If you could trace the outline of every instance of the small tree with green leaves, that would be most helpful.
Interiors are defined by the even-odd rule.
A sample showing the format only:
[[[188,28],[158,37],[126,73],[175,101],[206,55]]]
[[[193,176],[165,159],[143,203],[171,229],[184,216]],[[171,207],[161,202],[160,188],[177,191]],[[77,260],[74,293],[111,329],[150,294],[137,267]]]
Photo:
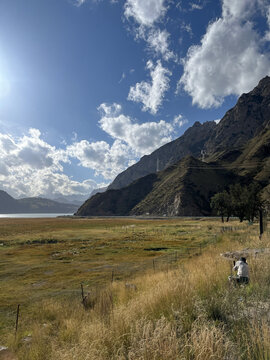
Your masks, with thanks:
[[[247,210],[248,202],[248,193],[247,188],[246,186],[242,186],[239,184],[234,184],[236,185],[231,185],[229,189],[229,195],[231,203],[233,210],[233,214],[239,218],[240,222],[242,222],[245,218]]]
[[[211,199],[211,206],[217,213],[222,218],[222,222],[224,222],[224,216],[227,216],[227,222],[232,215],[233,215],[238,217],[241,223],[245,218],[250,221],[254,221],[254,218],[258,216],[260,210],[262,210],[265,206],[265,201],[262,200],[261,193],[261,186],[256,183],[252,183],[246,187],[246,185],[242,186],[238,184],[231,185],[228,192],[225,190],[222,192],[215,194]]]
[[[227,222],[228,222],[230,217],[232,214],[232,208],[230,204],[230,198],[228,193],[224,190],[223,192],[215,194],[211,199],[210,205],[212,209],[214,209],[217,213],[217,214],[221,216],[222,223],[223,221],[224,223],[224,219],[225,215],[227,218]]]
[[[247,188],[247,194],[248,198],[247,201],[246,216],[247,220],[254,222],[254,218],[258,216],[260,210],[262,210],[264,203],[261,196],[261,187],[260,185],[255,183],[251,183]]]

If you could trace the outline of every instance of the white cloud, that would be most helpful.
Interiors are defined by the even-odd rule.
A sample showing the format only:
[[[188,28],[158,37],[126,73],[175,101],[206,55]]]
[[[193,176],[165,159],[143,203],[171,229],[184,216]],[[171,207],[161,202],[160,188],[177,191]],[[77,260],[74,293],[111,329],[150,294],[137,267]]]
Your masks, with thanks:
[[[270,4],[266,10],[266,15],[268,26],[268,32],[267,30],[264,38],[266,41],[270,41]]]
[[[115,113],[115,103],[112,107],[112,113],[109,113],[109,105],[103,104],[98,109],[101,110],[106,109],[99,122],[102,129],[113,138],[126,144],[130,150],[130,154],[134,154],[136,156],[140,156],[151,153],[155,149],[172,140],[171,136],[174,131],[173,125],[162,120],[158,122],[148,122],[140,124],[136,123],[129,117],[120,113],[121,109],[120,108],[118,113]]]
[[[140,103],[144,104],[142,110],[145,111],[149,110],[152,114],[156,114],[158,110],[161,105],[166,92],[169,88],[169,77],[171,73],[168,69],[163,67],[160,61],[158,61],[155,67],[152,61],[147,61],[147,67],[150,71],[151,79],[151,83],[143,81],[130,88],[128,96],[128,100]]]
[[[192,11],[193,10],[202,10],[203,9],[203,5],[198,4],[194,3],[191,3],[190,7]]]
[[[176,59],[175,54],[171,51],[169,49],[169,40],[170,34],[165,30],[161,31],[160,29],[152,29],[148,34],[146,38],[146,40],[148,44],[150,49],[154,51],[156,55],[160,55],[164,58],[163,59],[167,61],[171,59]]]
[[[236,1],[234,0],[223,0],[222,17],[209,25],[200,45],[190,47],[186,57],[183,61],[184,69],[184,73],[180,80],[180,84],[192,97],[193,103],[202,108],[216,107],[221,105],[225,97],[232,94],[239,95],[244,92],[250,91],[258,82],[263,77],[270,73],[270,54],[262,50],[262,42],[260,36],[256,31],[252,22],[252,16],[259,7],[266,6],[266,1],[260,1],[260,5],[257,0]]]
[[[136,22],[140,25],[145,26],[151,26],[157,21],[165,14],[166,10],[165,4],[165,0],[127,0],[125,7],[125,16],[128,18],[133,17]]]
[[[242,0],[238,1],[232,0],[223,0],[222,9],[222,14],[223,18],[227,18],[240,19],[246,20],[251,14],[255,12],[256,6],[258,1],[256,0]]]
[[[69,161],[65,150],[61,149],[57,149],[41,139],[41,132],[37,129],[30,129],[28,134],[17,138],[7,134],[0,133],[0,188],[5,190],[14,196],[39,196],[52,197],[56,194],[68,195],[71,194],[79,194],[88,195],[95,188],[99,186],[94,180],[86,180],[82,182],[75,181],[63,173],[63,163]]]
[[[135,39],[143,39],[147,44],[149,50],[153,51],[156,56],[162,56],[165,61],[173,60],[176,61],[177,59],[176,55],[169,49],[169,40],[170,34],[165,30],[161,30],[156,26],[159,21],[165,14],[168,8],[165,6],[166,0],[127,0],[125,4],[125,11],[124,11],[126,18],[133,18],[136,24],[134,28],[135,34]]]
[[[182,114],[178,114],[180,115],[175,116],[173,120],[173,124],[178,126],[181,127],[189,122],[188,121],[188,120],[184,118]]]
[[[119,81],[117,82],[120,83],[126,78],[126,76],[125,72],[123,72]]]
[[[128,145],[125,144],[119,140],[115,140],[111,147],[107,142],[102,141],[91,143],[86,140],[82,140],[67,147],[67,152],[69,156],[78,159],[80,163],[79,164],[84,167],[89,168],[94,170],[96,175],[102,175],[106,179],[112,180],[117,174],[125,169],[128,165],[130,160],[134,155]]]
[[[85,3],[87,1],[85,0],[75,0],[75,5],[79,7]]]
[[[193,32],[190,24],[188,24],[184,22],[181,24],[181,30],[182,30],[187,33],[189,33],[187,34],[191,37],[193,37]]]
[[[73,134],[73,142],[69,145],[64,144],[64,148],[56,148],[43,140],[42,135],[38,129],[30,129],[28,134],[17,137],[7,134],[0,133],[0,189],[6,190],[14,197],[33,196],[40,196],[54,198],[60,195],[89,195],[93,189],[103,185],[91,179],[77,181],[65,174],[64,163],[75,165],[78,160],[78,165],[93,170],[97,176],[101,176],[108,181],[113,179],[121,172],[133,164],[143,155],[148,154],[164,144],[172,140],[176,127],[181,125],[180,116],[177,123],[168,123],[163,120],[155,122],[138,123],[122,113],[122,107],[116,103],[110,104],[102,103],[98,109],[101,114],[99,125],[113,140],[112,144],[102,141],[90,142],[86,140],[78,141],[76,134]]]

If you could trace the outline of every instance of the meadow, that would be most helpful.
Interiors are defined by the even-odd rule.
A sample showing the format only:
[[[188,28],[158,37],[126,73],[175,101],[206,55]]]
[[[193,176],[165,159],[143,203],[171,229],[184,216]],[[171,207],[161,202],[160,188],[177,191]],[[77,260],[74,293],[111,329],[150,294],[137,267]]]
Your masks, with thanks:
[[[0,219],[0,226],[0,345],[8,346],[18,359],[171,359],[270,359],[269,299],[270,289],[270,272],[269,255],[248,258],[251,270],[251,284],[245,287],[235,288],[228,284],[227,277],[231,272],[232,262],[220,257],[221,252],[240,250],[246,248],[265,248],[269,246],[269,232],[265,233],[262,240],[258,239],[258,224],[250,225],[233,220],[223,225],[219,219],[122,219],[83,219],[61,218],[57,219]],[[85,293],[95,294],[95,306],[83,306],[81,296],[81,283]],[[17,304],[21,304],[17,335],[14,334]]]

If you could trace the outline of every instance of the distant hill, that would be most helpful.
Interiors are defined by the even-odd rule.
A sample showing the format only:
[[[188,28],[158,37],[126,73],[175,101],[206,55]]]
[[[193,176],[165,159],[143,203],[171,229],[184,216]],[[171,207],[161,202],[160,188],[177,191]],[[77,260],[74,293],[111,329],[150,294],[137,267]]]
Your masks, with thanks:
[[[74,213],[78,209],[78,205],[70,204],[59,203],[55,201],[43,198],[36,197],[30,198],[15,199],[6,192],[0,189],[0,213]]]
[[[0,213],[8,213],[17,212],[13,210],[17,208],[18,208],[19,205],[18,205],[17,201],[6,192],[2,190],[0,190]]]
[[[66,204],[70,204],[79,206],[85,201],[89,198],[89,196],[75,195],[59,195],[52,198],[50,199],[59,203]]]
[[[79,208],[76,215],[140,215],[144,214],[193,216],[198,215],[209,215],[211,211],[209,203],[211,196],[236,182],[247,184],[252,181],[260,183],[264,189],[264,195],[269,193],[265,190],[270,188],[270,78],[266,76],[250,94],[243,94],[233,109],[229,110],[219,123],[209,122],[202,124],[196,123],[181,137],[173,142],[165,145],[129,168],[117,177],[105,193],[95,195]],[[205,161],[200,161],[201,149],[205,151]],[[157,158],[163,171],[156,172]],[[132,184],[123,185],[132,179]],[[141,173],[146,176],[137,178]],[[149,171],[153,172],[147,175]]]

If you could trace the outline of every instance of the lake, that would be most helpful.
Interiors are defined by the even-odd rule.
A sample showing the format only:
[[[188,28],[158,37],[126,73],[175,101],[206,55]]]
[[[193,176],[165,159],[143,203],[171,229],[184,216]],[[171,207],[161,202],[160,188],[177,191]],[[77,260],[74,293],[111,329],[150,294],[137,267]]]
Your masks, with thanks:
[[[15,214],[0,214],[0,218],[54,218],[60,216],[71,216],[74,214],[60,213],[19,213]]]

